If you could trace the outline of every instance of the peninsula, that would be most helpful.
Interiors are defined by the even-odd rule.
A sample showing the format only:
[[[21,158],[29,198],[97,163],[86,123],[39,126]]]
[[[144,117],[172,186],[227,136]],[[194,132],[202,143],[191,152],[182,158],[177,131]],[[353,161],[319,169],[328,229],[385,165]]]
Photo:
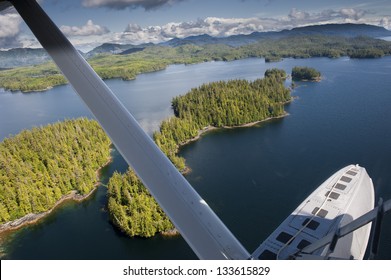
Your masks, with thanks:
[[[186,94],[172,99],[172,105],[175,116],[163,121],[158,132],[153,136],[156,143],[161,149],[182,173],[186,171],[185,160],[177,155],[179,147],[199,137],[203,133],[211,129],[252,125],[268,119],[281,117],[285,115],[284,104],[291,101],[290,90],[284,86],[285,71],[275,69],[267,72],[265,79],[258,79],[252,82],[245,80],[220,81],[202,85],[191,90]],[[123,175],[117,173],[111,178],[108,184],[108,207],[112,223],[128,236],[150,237],[160,232],[166,232],[174,228],[172,224],[153,198],[142,184],[133,171],[129,170]]]

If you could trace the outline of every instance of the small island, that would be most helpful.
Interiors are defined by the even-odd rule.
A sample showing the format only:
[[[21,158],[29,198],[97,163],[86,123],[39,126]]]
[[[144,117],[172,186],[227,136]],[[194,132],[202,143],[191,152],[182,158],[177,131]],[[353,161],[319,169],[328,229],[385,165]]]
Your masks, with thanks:
[[[292,69],[292,80],[297,81],[320,81],[321,79],[321,73],[315,69],[310,67],[301,67],[297,66]]]

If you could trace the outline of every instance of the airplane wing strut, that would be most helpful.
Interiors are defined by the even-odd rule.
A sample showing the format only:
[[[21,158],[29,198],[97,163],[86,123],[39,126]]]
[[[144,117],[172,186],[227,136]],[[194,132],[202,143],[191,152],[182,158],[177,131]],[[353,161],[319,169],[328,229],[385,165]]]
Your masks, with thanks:
[[[12,0],[10,1],[71,84],[75,90],[91,111],[125,159],[132,167],[193,250],[200,259],[247,259],[251,256],[247,251],[217,216],[143,130],[138,123],[101,79],[51,20],[35,0]]]

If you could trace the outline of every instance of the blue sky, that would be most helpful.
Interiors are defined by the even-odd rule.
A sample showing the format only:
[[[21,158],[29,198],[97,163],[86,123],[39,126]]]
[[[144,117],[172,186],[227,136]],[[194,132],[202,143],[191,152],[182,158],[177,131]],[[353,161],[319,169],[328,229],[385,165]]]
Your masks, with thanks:
[[[74,44],[82,50],[88,50],[104,42],[128,43],[137,44],[148,42],[156,43],[178,37],[185,37],[193,35],[207,34],[220,37],[238,34],[247,34],[257,31],[264,31],[288,29],[295,27],[316,24],[353,22],[354,23],[365,23],[382,26],[391,30],[391,0],[338,0],[319,1],[311,0],[294,1],[284,0],[65,0],[40,0],[39,3]],[[39,47],[39,45],[15,11],[10,10],[1,12],[0,19],[0,48],[4,49],[12,47]]]

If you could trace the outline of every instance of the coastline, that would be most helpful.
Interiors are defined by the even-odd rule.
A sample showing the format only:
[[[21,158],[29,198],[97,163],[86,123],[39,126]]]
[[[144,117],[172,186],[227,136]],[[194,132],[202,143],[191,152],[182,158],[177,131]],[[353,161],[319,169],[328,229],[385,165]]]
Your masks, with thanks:
[[[289,113],[285,112],[280,116],[274,117],[270,117],[263,120],[256,121],[235,126],[227,126],[217,127],[210,125],[209,125],[198,131],[198,135],[194,137],[183,142],[178,145],[178,149],[192,142],[199,140],[203,134],[207,133],[207,132],[219,129],[233,129],[238,128],[251,127],[263,122],[269,121],[270,120],[283,118],[289,115]],[[290,103],[293,99],[289,101]]]
[[[96,189],[96,186],[92,191],[85,195],[81,195],[77,193],[78,192],[74,190],[70,193],[61,197],[53,206],[52,208],[47,211],[35,214],[34,213],[30,213],[20,218],[0,225],[0,233],[16,230],[21,228],[27,225],[36,223],[37,222],[48,215],[59,206],[64,202],[68,200],[73,200],[79,202],[89,197]]]
[[[48,210],[44,212],[38,213],[30,213],[22,217],[12,221],[10,221],[0,225],[0,234],[10,231],[16,230],[28,225],[36,223],[47,216],[59,206],[66,201],[71,200],[78,202],[80,202],[88,198],[96,191],[98,186],[102,183],[98,180],[94,185],[93,189],[88,193],[84,195],[79,194],[76,190],[72,190],[70,193],[63,196]],[[101,170],[111,162],[112,158],[110,157],[108,161],[96,171],[97,176],[99,179]]]

